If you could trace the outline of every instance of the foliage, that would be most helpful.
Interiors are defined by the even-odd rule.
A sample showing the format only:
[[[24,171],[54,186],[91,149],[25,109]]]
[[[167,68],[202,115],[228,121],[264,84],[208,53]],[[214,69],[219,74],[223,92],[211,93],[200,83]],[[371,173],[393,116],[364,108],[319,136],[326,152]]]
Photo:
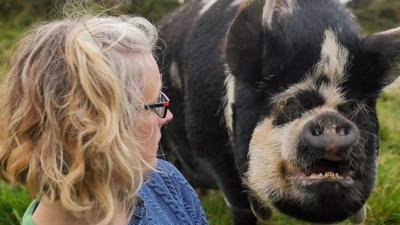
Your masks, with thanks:
[[[353,11],[364,30],[366,34],[368,34],[392,28],[399,25],[400,21],[400,1],[396,0],[363,0],[365,1],[369,1],[369,4],[365,5],[356,5]]]
[[[25,210],[30,202],[30,198],[28,194],[24,188],[18,187],[12,187],[0,181],[0,225],[15,225],[19,224]]]
[[[0,41],[0,73],[3,74],[5,70],[4,65],[5,63],[10,57],[14,44],[18,38],[28,27],[37,22],[40,21],[63,17],[63,13],[64,13],[62,5],[67,2],[70,3],[72,2],[87,5],[94,3],[101,6],[106,9],[110,9],[109,11],[102,9],[111,14],[132,14],[145,17],[155,23],[163,16],[178,6],[179,4],[177,0],[127,0],[123,1],[117,0],[0,0],[0,30],[2,31]]]
[[[128,8],[127,12],[130,13],[137,15],[143,16],[149,19],[154,22],[159,21],[165,14],[178,6],[179,4],[177,0],[145,0],[147,1],[139,0],[131,0],[129,5],[126,7]]]

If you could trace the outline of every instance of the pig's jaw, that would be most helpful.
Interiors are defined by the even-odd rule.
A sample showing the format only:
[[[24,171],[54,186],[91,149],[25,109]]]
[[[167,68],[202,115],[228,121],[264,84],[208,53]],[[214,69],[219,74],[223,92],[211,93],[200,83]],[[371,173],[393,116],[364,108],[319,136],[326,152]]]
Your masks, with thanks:
[[[299,219],[314,223],[332,223],[342,221],[359,211],[366,201],[373,187],[374,179],[361,179],[358,173],[351,169],[339,169],[340,165],[328,165],[333,162],[326,162],[323,158],[320,162],[316,162],[316,166],[309,171],[293,167],[286,161],[281,161],[279,166],[282,173],[274,175],[281,177],[278,180],[276,176],[273,180],[259,182],[264,184],[269,183],[265,187],[264,192],[260,192],[260,189],[254,190],[255,186],[249,186],[253,191],[257,191],[256,195],[267,204],[273,206],[286,214]],[[363,182],[372,183],[370,186]]]
[[[341,191],[341,188],[349,187],[354,184],[355,173],[348,162],[344,161],[335,161],[322,158],[321,159],[313,163],[312,166],[306,169],[288,166],[287,175],[286,174],[287,179],[291,179],[293,184],[306,191],[308,190],[312,191],[316,190],[319,186],[324,185],[324,186],[331,185],[337,188],[330,188],[331,191]]]
[[[282,154],[285,145],[280,141],[284,138],[292,140],[293,144],[287,146],[295,148],[299,146],[296,141],[291,139],[284,131],[284,127],[274,128],[270,120],[265,120],[256,127],[249,148],[249,163],[245,183],[253,193],[260,201],[273,206],[286,214],[299,219],[315,223],[332,223],[345,220],[353,214],[360,210],[365,203],[373,189],[376,174],[374,157],[366,157],[364,145],[357,145],[350,155],[338,155],[326,154],[308,158],[301,157],[297,154]],[[286,151],[291,153],[300,151]]]

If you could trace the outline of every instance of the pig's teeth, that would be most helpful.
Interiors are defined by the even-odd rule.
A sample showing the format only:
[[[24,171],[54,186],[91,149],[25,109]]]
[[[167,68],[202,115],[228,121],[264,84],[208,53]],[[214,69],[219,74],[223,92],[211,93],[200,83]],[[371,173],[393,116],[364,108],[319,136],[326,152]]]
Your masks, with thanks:
[[[332,171],[328,171],[323,174],[320,173],[318,176],[321,178],[330,179],[345,179],[337,173],[331,172]],[[314,178],[315,177],[313,173],[312,175],[313,177],[311,178]]]
[[[326,172],[325,171],[324,177],[327,178],[334,178],[334,173],[330,171]]]
[[[312,174],[308,176],[310,179],[322,179],[324,177],[321,173],[319,174],[312,173]]]
[[[323,176],[318,175],[313,173],[314,174],[312,174],[308,177],[311,179],[319,179]]]
[[[323,174],[321,173],[317,174],[313,173],[307,177],[310,179],[349,179],[351,178],[347,176],[346,178],[343,177],[337,173],[331,172],[332,171],[328,171]]]
[[[337,173],[335,174],[337,178],[338,179],[344,179],[342,176]]]
[[[324,178],[333,179],[342,179],[344,178],[337,173],[335,173],[330,171],[326,171],[328,172],[324,172],[326,173],[322,175],[322,174],[320,175]]]

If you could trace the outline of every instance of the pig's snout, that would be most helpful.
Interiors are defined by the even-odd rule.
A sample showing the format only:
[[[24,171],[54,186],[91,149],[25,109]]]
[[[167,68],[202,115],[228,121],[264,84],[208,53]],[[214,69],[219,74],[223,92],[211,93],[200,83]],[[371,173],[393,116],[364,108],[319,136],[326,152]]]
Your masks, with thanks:
[[[338,161],[342,160],[341,156],[349,150],[358,140],[359,136],[359,132],[354,123],[337,113],[329,112],[320,115],[305,124],[300,135],[301,144],[310,151],[324,155],[324,158],[334,161]]]

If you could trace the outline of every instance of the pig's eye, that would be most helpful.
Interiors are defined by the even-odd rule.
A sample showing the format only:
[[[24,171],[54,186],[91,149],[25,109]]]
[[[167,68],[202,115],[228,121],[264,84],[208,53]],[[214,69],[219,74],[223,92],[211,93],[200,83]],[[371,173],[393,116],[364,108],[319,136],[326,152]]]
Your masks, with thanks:
[[[296,94],[296,95],[278,103],[274,111],[275,119],[273,124],[277,126],[285,124],[294,120],[301,117],[304,112],[311,110],[324,104],[324,98],[315,91],[309,90],[311,91],[302,91]]]
[[[337,106],[338,111],[343,113],[346,114],[350,114],[354,111],[356,111],[357,106],[353,101],[349,101],[344,103],[343,103]]]
[[[354,101],[348,101],[348,102],[341,104],[337,106],[337,110],[343,114],[345,116],[353,120],[363,120],[363,118],[367,118],[370,111],[367,106],[366,104],[358,103]]]
[[[275,119],[272,123],[277,126],[285,124],[292,121],[301,116],[302,112],[300,103],[297,99],[292,97],[284,101],[279,102],[275,107],[273,114],[275,115]]]

